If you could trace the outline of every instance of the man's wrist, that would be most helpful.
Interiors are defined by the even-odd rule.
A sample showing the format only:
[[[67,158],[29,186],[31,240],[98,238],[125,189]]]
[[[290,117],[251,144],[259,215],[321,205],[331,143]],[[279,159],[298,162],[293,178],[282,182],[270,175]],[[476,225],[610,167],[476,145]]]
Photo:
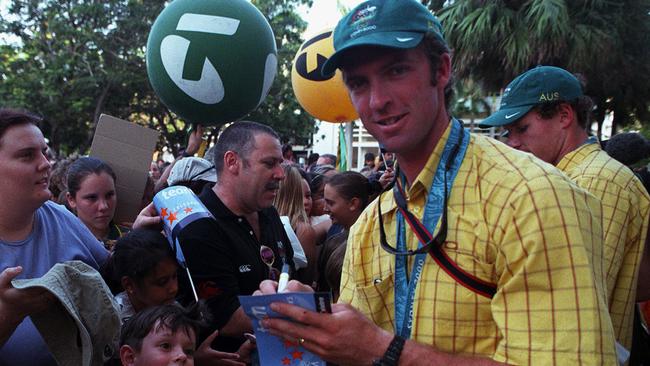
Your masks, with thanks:
[[[386,350],[382,357],[377,359],[373,360],[372,365],[375,366],[397,366],[406,340],[399,335],[395,335]]]

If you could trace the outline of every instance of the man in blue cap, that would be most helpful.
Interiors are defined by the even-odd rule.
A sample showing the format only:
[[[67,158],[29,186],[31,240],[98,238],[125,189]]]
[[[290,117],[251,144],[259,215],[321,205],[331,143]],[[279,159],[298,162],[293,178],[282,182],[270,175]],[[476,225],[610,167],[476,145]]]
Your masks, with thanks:
[[[286,304],[273,304],[272,309],[297,321],[265,319],[264,326],[337,364],[409,365],[414,364],[456,365],[533,364],[615,364],[615,344],[604,296],[599,252],[591,249],[601,246],[600,207],[596,199],[574,185],[556,169],[528,155],[517,152],[496,141],[464,130],[461,123],[448,115],[451,92],[451,57],[438,20],[416,0],[372,0],[361,3],[340,21],[334,32],[335,53],[324,65],[323,74],[340,68],[352,101],[366,129],[397,157],[395,185],[367,207],[350,231],[341,282],[340,302],[332,306],[332,314],[319,314]],[[274,292],[274,283],[262,282],[261,292]],[[292,290],[302,289],[294,281]]]
[[[563,171],[579,186],[593,194],[602,202],[605,268],[610,315],[618,342],[627,348],[631,348],[632,325],[638,274],[647,234],[650,211],[650,197],[640,181],[632,171],[602,150],[596,138],[587,134],[593,104],[590,98],[584,95],[579,80],[563,68],[549,66],[538,66],[517,77],[506,87],[501,103],[500,110],[482,122],[482,126],[503,126],[507,131],[507,143],[515,149],[529,152]]]

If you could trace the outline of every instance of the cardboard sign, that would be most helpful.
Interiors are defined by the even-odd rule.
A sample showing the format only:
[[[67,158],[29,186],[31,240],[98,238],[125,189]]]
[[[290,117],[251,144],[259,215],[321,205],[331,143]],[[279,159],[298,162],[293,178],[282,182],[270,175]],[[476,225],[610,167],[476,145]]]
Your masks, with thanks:
[[[134,221],[140,211],[142,197],[145,189],[154,151],[159,137],[159,132],[136,124],[107,115],[102,114],[99,119],[91,147],[89,155],[100,159],[110,165],[117,177],[116,185],[117,205],[114,220],[117,223]]]

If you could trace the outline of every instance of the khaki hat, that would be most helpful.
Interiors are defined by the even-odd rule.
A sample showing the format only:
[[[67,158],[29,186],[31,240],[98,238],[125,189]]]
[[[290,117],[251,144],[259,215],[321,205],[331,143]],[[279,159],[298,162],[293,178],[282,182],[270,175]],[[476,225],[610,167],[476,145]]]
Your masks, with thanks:
[[[212,182],[217,182],[217,177],[215,167],[211,162],[205,159],[196,157],[186,157],[176,162],[173,167],[167,180],[168,185],[172,186],[181,182],[189,182],[201,180]]]
[[[41,334],[50,351],[59,365],[64,366],[101,366],[117,352],[116,348],[119,343],[119,336],[121,324],[117,306],[111,293],[99,273],[95,269],[80,261],[69,261],[56,264],[42,278],[12,280],[13,286],[21,289],[33,287],[41,287],[52,293],[60,302],[41,313],[31,316],[32,321]]]

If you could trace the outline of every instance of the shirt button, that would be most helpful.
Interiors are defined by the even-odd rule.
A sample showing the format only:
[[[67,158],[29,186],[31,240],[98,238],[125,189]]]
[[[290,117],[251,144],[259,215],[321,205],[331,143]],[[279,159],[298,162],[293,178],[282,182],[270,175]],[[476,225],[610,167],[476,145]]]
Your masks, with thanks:
[[[238,218],[238,222],[241,223],[243,221],[242,218]]]
[[[249,234],[252,235],[253,235],[253,231],[249,231]]]

